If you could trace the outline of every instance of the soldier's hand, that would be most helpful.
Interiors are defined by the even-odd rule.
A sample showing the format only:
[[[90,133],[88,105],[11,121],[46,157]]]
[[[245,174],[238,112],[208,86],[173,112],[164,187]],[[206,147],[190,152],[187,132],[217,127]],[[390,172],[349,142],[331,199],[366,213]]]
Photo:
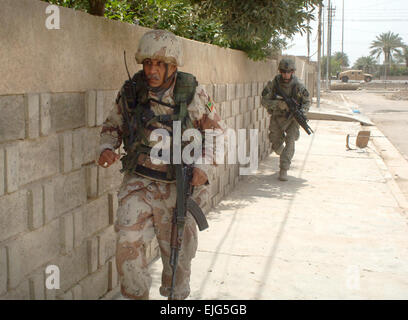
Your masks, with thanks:
[[[98,163],[99,165],[105,168],[107,168],[120,158],[120,155],[109,149],[105,149],[101,154],[99,158]]]
[[[199,186],[204,184],[207,182],[208,178],[206,174],[203,170],[200,169],[195,167],[193,170],[193,177],[191,183],[194,186]]]

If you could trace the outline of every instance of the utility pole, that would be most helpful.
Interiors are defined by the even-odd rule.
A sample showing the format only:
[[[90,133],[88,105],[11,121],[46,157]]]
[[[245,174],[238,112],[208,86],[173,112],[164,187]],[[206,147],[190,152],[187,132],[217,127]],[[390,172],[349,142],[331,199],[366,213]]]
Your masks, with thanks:
[[[344,50],[344,0],[343,0],[342,5],[342,54],[341,67],[343,66]],[[343,71],[342,68],[341,70]]]
[[[318,55],[317,60],[318,69],[317,72],[317,108],[320,108],[320,100],[321,80],[321,49],[322,41],[321,43],[322,15],[322,3],[319,4],[318,15],[318,46],[317,51]]]
[[[327,30],[328,36],[327,55],[327,74],[326,72],[327,83],[326,88],[327,86],[327,91],[330,91],[331,79],[331,52],[332,32],[332,24],[333,12],[336,10],[332,8],[330,0],[329,0],[328,15],[328,32]]]
[[[323,10],[322,12],[322,51],[321,56],[325,57],[324,56],[325,48],[325,14]],[[323,77],[323,78],[324,83],[326,87],[326,84],[325,77]],[[322,2],[324,2],[323,0]]]
[[[310,32],[308,29],[307,34],[307,59],[309,63],[310,61]],[[310,27],[310,21],[308,18],[307,22],[307,26]]]
[[[328,0],[328,7],[327,9],[328,13],[327,18],[328,16],[327,27],[327,45],[326,64],[326,89],[328,92],[330,87],[329,84],[329,76],[330,56],[330,41],[331,43],[330,34],[330,24],[331,8],[331,4],[330,0]]]

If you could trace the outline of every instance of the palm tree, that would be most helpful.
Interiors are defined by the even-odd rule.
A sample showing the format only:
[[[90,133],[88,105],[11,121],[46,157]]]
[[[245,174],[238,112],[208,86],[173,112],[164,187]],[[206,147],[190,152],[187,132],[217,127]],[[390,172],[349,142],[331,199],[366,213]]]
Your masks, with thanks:
[[[402,52],[397,48],[403,48],[404,44],[399,34],[395,34],[390,31],[386,33],[383,33],[376,37],[376,40],[372,41],[371,44],[370,49],[372,49],[370,53],[374,57],[375,55],[377,59],[381,54],[384,54],[384,63],[389,67],[393,54]]]
[[[359,58],[358,58],[355,63],[354,62],[353,69],[355,69],[362,70],[367,73],[371,73],[374,71],[376,64],[376,63],[375,59],[371,56],[363,56]]]
[[[396,57],[400,62],[404,62],[405,63],[407,68],[408,68],[408,46],[405,45],[403,48],[402,52],[401,53],[397,53],[396,56]]]

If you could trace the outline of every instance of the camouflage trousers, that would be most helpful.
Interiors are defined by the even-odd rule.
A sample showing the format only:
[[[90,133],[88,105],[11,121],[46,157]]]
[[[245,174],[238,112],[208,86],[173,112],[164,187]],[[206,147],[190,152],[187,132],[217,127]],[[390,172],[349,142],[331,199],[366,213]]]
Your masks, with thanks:
[[[295,143],[299,138],[300,134],[299,129],[299,124],[293,119],[284,131],[282,128],[287,123],[288,119],[283,115],[275,115],[271,117],[269,128],[269,139],[272,144],[272,149],[275,151],[285,143],[285,146],[280,156],[280,168],[285,170],[289,170],[291,163],[293,157],[295,152]]]
[[[168,297],[170,292],[172,270],[169,263],[170,255],[170,248],[171,228],[173,212],[176,204],[176,184],[153,181],[136,175],[125,176],[118,194],[119,203],[115,225],[117,236],[116,263],[120,281],[122,295],[131,299],[148,299],[152,280],[148,270],[145,251],[147,246],[156,236],[158,243],[163,266],[161,281],[160,294]],[[185,299],[190,293],[190,287],[191,261],[194,257],[197,249],[197,228],[193,217],[188,213],[186,219],[182,247],[179,254],[174,295],[174,299]],[[193,198],[199,205],[207,194],[205,187],[199,187],[194,191]]]

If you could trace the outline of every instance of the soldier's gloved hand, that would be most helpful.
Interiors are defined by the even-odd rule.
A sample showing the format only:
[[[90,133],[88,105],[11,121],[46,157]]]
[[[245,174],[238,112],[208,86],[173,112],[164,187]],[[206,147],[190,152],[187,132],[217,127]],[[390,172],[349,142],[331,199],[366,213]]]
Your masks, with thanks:
[[[193,175],[191,183],[194,186],[199,186],[204,184],[207,182],[208,178],[206,174],[203,170],[200,169],[195,167],[194,169],[193,167]]]
[[[109,149],[105,149],[101,154],[99,158],[98,163],[99,165],[105,168],[107,168],[120,158],[120,155]]]

